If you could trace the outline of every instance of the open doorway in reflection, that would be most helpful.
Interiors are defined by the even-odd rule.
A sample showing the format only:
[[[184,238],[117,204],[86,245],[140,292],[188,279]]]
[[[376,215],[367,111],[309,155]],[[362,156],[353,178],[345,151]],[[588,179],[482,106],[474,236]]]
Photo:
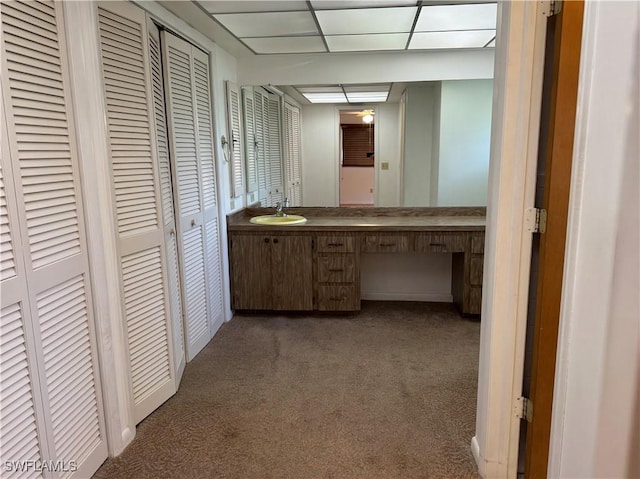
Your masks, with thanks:
[[[375,111],[371,109],[362,109],[358,110],[340,110],[340,184],[339,201],[341,207],[357,207],[374,206],[375,138]]]

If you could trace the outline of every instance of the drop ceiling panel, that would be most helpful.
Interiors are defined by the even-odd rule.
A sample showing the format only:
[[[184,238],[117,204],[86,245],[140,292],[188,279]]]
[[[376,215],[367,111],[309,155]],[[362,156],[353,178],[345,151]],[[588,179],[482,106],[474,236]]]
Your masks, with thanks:
[[[232,33],[239,38],[252,37],[261,37],[295,35],[314,34],[318,33],[313,17],[309,11],[304,12],[281,12],[259,13],[218,14],[212,16],[223,25]]]
[[[415,27],[415,32],[441,31],[456,30],[471,30],[492,29],[496,29],[497,8],[497,4],[493,3],[486,3],[484,4],[450,5],[423,6]]]
[[[305,53],[326,52],[326,49],[320,36],[308,36],[298,37],[293,36],[289,37],[270,37],[248,38],[242,40],[255,52],[261,54],[294,53]]]
[[[303,93],[303,96],[312,103],[347,103],[347,99],[344,94],[340,93]]]
[[[374,34],[352,35],[346,35],[326,36],[327,43],[331,52],[364,51],[395,50],[400,50],[404,49],[409,37],[409,33],[393,33],[391,34]]]
[[[379,91],[377,92],[373,91],[371,92],[364,92],[348,93],[346,94],[347,98],[350,103],[361,103],[382,102],[386,102],[388,95],[389,91]]]
[[[199,0],[198,3],[206,10],[211,13],[230,13],[253,12],[280,11],[308,11],[306,0],[290,0],[278,1],[274,0],[266,1],[245,0],[241,1],[236,0],[226,1]]]
[[[441,49],[464,48],[483,48],[495,35],[495,30],[481,30],[479,31],[460,31],[438,32],[419,32],[414,34],[409,45],[409,50],[422,49]]]
[[[382,33],[410,32],[417,12],[417,7],[395,7],[391,8],[374,8],[343,10],[321,10],[315,12],[322,31],[325,35]]]
[[[418,1],[404,0],[311,0],[311,4],[315,10],[332,10],[358,8],[389,7],[406,6],[416,6]]]

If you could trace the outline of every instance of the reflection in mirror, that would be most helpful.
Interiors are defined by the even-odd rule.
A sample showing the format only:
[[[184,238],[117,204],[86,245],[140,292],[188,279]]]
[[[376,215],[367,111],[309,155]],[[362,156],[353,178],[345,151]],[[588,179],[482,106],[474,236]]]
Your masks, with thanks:
[[[364,92],[358,92],[367,103],[350,103],[333,90],[349,91],[360,87],[344,85],[314,87],[315,91],[323,88],[333,97],[318,100],[318,95],[309,101],[308,86],[277,86],[275,91],[283,93],[283,101],[299,110],[298,143],[295,148],[288,132],[292,128],[285,123],[282,131],[285,185],[295,149],[297,155],[299,182],[299,206],[486,206],[487,194],[493,82],[489,79],[472,79],[368,85],[373,90],[387,90],[384,98],[367,98]],[[365,154],[371,154],[368,166],[344,164],[344,131],[349,123],[369,126],[367,138],[372,144]],[[369,125],[362,122],[365,110],[371,110],[374,119]]]
[[[343,207],[359,207],[374,206],[374,181],[375,147],[374,137],[375,125],[375,109],[364,109],[362,110],[340,110],[340,149],[339,154],[340,170],[339,205]]]

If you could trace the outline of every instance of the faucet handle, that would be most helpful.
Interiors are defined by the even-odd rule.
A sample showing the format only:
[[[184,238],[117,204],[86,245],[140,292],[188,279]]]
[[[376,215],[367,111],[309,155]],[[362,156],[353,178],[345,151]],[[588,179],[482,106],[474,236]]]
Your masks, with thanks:
[[[285,197],[284,200],[283,207],[289,207],[289,199]]]

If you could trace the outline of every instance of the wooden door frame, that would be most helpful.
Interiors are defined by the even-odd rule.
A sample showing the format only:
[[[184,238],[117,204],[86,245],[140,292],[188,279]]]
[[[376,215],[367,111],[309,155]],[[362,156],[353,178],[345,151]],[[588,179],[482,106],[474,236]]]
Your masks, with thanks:
[[[564,263],[576,113],[584,5],[583,0],[575,0],[562,3],[562,9],[558,15],[549,19],[550,27],[555,29],[550,78],[550,106],[547,118],[542,118],[542,128],[546,128],[548,133],[545,149],[545,181],[542,206],[547,212],[546,230],[540,232],[539,273],[537,285],[530,399],[533,405],[532,421],[527,426],[527,443],[525,463],[525,479],[545,479],[547,474],[557,346]]]

